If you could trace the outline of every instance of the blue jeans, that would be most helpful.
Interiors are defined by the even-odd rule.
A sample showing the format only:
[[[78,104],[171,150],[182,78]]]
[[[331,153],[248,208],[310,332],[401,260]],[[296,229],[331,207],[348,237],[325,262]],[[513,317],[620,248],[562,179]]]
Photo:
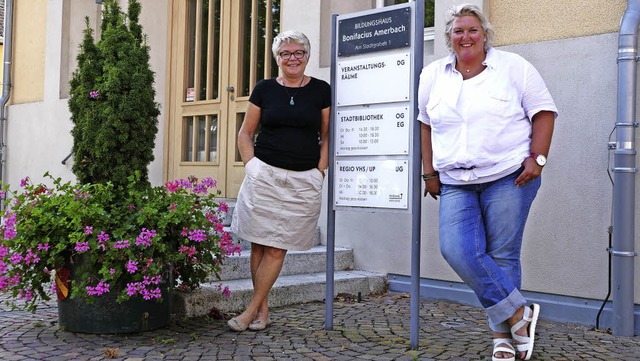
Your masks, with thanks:
[[[459,185],[442,185],[439,213],[440,250],[443,256],[456,273],[475,293],[487,313],[490,328],[495,332],[509,333],[509,327],[506,320],[514,314],[518,308],[527,303],[520,292],[521,284],[521,270],[520,259],[522,240],[525,225],[531,205],[541,184],[540,177],[520,187],[515,187],[515,180],[523,170],[521,169],[498,180],[481,184]]]

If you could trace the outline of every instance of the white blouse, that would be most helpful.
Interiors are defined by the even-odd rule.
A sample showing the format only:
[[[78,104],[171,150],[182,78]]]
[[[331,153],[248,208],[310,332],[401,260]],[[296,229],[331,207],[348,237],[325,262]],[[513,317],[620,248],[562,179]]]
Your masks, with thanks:
[[[455,69],[455,54],[436,61],[423,68],[420,78],[418,96],[419,109],[418,120],[431,126],[434,169],[440,172],[440,180],[446,184],[484,183],[498,179],[518,169],[525,158],[529,156],[532,126],[531,119],[539,111],[552,111],[557,118],[557,108],[541,76],[531,64],[519,55],[490,48],[484,62],[485,70],[476,76],[467,80]]]

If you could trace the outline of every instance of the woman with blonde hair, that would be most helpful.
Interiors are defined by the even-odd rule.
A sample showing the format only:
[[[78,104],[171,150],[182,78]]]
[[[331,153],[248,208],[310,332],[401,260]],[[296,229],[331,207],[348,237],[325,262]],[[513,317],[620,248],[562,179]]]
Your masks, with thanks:
[[[548,156],[557,110],[542,78],[533,66],[519,55],[492,48],[493,29],[478,7],[471,5],[451,6],[447,13],[445,38],[452,54],[426,66],[421,73],[419,87],[419,117],[421,128],[425,194],[437,199],[440,195],[439,218],[440,252],[460,278],[473,290],[487,313],[490,328],[493,332],[493,361],[514,361],[517,352],[519,358],[529,360],[533,352],[536,326],[540,310],[537,304],[528,305],[521,291],[521,269],[520,256],[524,229],[531,205],[541,184],[540,176]]]

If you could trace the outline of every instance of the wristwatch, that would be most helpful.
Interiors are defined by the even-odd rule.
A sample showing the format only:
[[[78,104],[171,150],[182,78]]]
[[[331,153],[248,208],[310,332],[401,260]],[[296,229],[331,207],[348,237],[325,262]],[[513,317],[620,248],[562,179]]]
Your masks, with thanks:
[[[547,159],[545,155],[535,153],[531,153],[530,157],[533,158],[540,167],[544,167],[547,161]]]

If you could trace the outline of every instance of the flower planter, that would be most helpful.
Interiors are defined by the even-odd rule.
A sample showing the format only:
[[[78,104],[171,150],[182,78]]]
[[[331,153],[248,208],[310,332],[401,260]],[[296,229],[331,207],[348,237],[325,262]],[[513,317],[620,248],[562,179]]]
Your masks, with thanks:
[[[169,324],[171,315],[169,283],[171,284],[171,271],[167,270],[164,276],[164,280],[159,284],[161,291],[161,301],[155,300],[145,300],[140,296],[133,297],[126,301],[118,303],[116,299],[121,290],[115,290],[100,296],[92,297],[92,304],[82,297],[69,298],[65,296],[69,293],[58,292],[58,314],[60,327],[66,331],[83,333],[104,334],[139,333],[164,327]],[[75,266],[71,266],[68,273],[70,282],[65,282],[65,288],[69,285],[73,285],[72,281],[75,269],[86,264],[86,257],[77,257]]]
[[[115,189],[112,183],[73,184],[51,176],[47,172],[44,176],[54,185],[32,184],[27,177],[21,181],[21,190],[11,191],[8,185],[0,185],[0,194],[11,207],[0,219],[0,293],[8,295],[6,305],[34,312],[43,300],[50,300],[50,289],[60,293],[60,325],[71,332],[112,333],[140,332],[164,326],[169,322],[171,287],[176,284],[185,289],[195,289],[213,274],[218,274],[224,258],[240,250],[222,224],[228,205],[215,202],[219,193],[212,178],[170,181],[163,186],[152,187],[140,184],[138,175],[130,176],[128,187]],[[119,306],[116,301],[119,294],[121,300],[129,295],[131,301]],[[69,286],[74,300],[65,300],[69,295]],[[52,274],[57,279],[51,286]],[[163,299],[165,303],[157,304],[157,299]]]
[[[138,297],[122,303],[118,304],[114,294],[96,298],[94,304],[89,304],[83,299],[79,297],[71,299],[58,300],[59,323],[61,328],[67,331],[85,333],[105,334],[126,333],[134,333],[148,331],[164,327],[169,324],[171,314],[170,310],[170,298],[168,292],[163,291],[163,301],[159,303],[155,301],[145,301]]]

